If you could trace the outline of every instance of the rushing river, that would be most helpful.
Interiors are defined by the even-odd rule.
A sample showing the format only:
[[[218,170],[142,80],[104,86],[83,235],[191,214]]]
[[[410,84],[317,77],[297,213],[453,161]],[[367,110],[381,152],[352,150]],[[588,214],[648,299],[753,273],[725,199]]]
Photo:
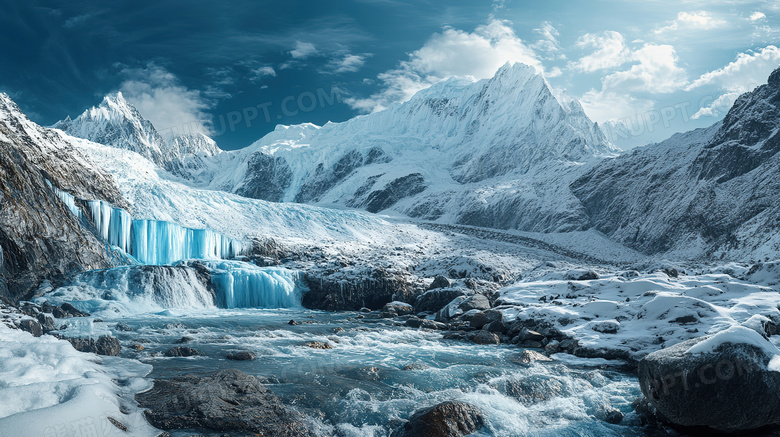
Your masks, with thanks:
[[[198,311],[166,311],[156,314],[108,319],[94,325],[112,328],[120,321],[129,325],[134,331],[112,330],[122,343],[124,355],[153,365],[152,378],[169,378],[184,374],[203,374],[226,368],[235,368],[258,377],[287,404],[302,411],[321,435],[356,436],[385,436],[414,410],[448,400],[461,400],[479,407],[487,417],[487,425],[476,436],[575,436],[644,435],[636,417],[631,411],[631,402],[640,394],[636,377],[605,368],[603,360],[587,360],[561,355],[551,362],[519,363],[518,354],[523,350],[513,346],[479,345],[443,339],[443,332],[397,327],[392,321],[358,313],[331,313],[293,309],[271,310],[249,309],[231,310],[209,310]],[[207,355],[187,358],[164,358],[161,353],[180,345],[194,348]],[[231,361],[224,358],[228,352],[245,350],[257,356],[254,361]],[[602,421],[607,412],[617,408],[626,415],[619,426]],[[328,343],[332,349],[315,349],[304,345],[312,340]],[[144,351],[134,352],[131,346],[143,345]],[[172,436],[192,435],[183,430]],[[191,338],[184,344],[177,344],[183,337]]]

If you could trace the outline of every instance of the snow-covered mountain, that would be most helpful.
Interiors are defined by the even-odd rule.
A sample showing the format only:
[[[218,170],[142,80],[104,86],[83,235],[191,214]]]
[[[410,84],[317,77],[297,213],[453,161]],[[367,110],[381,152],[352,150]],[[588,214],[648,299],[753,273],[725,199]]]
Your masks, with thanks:
[[[573,184],[573,191],[582,200],[595,227],[614,239],[647,253],[663,252],[698,257],[704,254],[720,255],[728,252],[728,256],[740,258],[774,258],[780,248],[780,225],[777,220],[780,215],[780,90],[780,68],[771,74],[767,84],[741,96],[735,103],[723,121],[709,128],[676,135],[661,143],[644,147],[618,158],[604,161]]]
[[[159,134],[151,122],[145,119],[135,107],[128,103],[121,93],[106,96],[99,106],[88,109],[75,119],[68,118],[55,124],[53,127],[62,130],[70,135],[102,144],[133,151],[149,159],[161,167],[175,174],[184,175],[189,171],[202,168],[204,159],[219,154],[221,151],[212,139],[201,133],[194,132],[165,138]]]
[[[236,153],[220,155],[220,169],[209,182],[210,187],[265,200],[343,205],[375,212],[391,210],[417,218],[444,222],[538,231],[583,230],[587,221],[576,199],[568,191],[566,181],[572,180],[597,158],[617,152],[601,131],[584,113],[578,102],[563,95],[556,96],[544,79],[531,66],[506,64],[490,79],[476,82],[462,78],[449,79],[420,92],[406,103],[394,105],[385,111],[355,118],[342,123],[329,123],[321,127],[310,124],[281,126],[249,147]]]

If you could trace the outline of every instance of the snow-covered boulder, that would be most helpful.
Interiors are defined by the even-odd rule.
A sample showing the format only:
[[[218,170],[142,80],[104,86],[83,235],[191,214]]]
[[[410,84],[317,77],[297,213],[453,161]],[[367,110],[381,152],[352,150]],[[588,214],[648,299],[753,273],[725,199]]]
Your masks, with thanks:
[[[716,334],[686,341],[648,355],[639,362],[639,380],[642,391],[661,420],[680,426],[703,426],[726,432],[749,430],[780,423],[780,350],[754,330],[741,326],[734,326]]]

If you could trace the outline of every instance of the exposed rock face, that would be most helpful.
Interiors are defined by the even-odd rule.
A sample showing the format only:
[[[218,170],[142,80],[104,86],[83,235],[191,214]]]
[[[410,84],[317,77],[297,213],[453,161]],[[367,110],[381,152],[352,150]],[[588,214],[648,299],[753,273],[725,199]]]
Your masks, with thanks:
[[[117,338],[107,336],[102,336],[97,339],[87,338],[66,338],[76,350],[83,352],[91,352],[99,355],[116,356],[120,355],[120,344]]]
[[[777,394],[780,389],[780,372],[766,368],[770,360],[762,348],[758,347],[759,341],[754,344],[741,343],[737,344],[725,343],[708,353],[687,353],[689,349],[710,338],[706,337],[690,340],[650,354],[639,362],[639,378],[641,388],[649,404],[645,406],[644,411],[655,411],[656,419],[681,426],[703,426],[726,432],[744,431],[780,423],[780,399]],[[753,336],[763,339],[754,332]]]
[[[209,431],[254,433],[260,435],[287,437],[309,436],[311,435],[302,422],[302,417],[284,406],[281,401],[254,377],[234,369],[228,369],[203,377],[191,375],[167,380],[156,380],[153,389],[135,396],[143,408],[147,408],[146,417],[153,426],[166,430],[187,429],[204,429]]]
[[[465,296],[472,293],[470,290],[465,290],[461,288],[435,288],[437,289],[432,289],[417,297],[414,304],[414,308],[418,311],[426,311],[435,312],[441,309],[458,297]]]
[[[309,290],[302,298],[302,304],[305,308],[328,310],[346,310],[357,311],[364,307],[373,310],[379,310],[386,304],[395,300],[409,300],[416,289],[410,282],[407,276],[401,273],[394,273],[379,267],[366,269],[361,280],[355,280],[355,277],[347,278],[342,278],[335,271],[333,275],[316,276],[308,273],[305,277],[305,282]]]
[[[780,176],[780,84],[772,80],[767,84],[739,97],[723,121],[709,128],[676,135],[661,143],[640,148],[621,157],[600,163],[572,185],[573,192],[582,202],[594,226],[612,238],[647,253],[685,251],[689,256],[729,250],[736,255],[744,254],[773,256],[777,249],[771,238],[780,227],[776,219],[780,211]]]
[[[462,402],[448,401],[429,408],[421,409],[413,413],[408,422],[394,431],[391,437],[462,437],[473,433],[481,429],[486,423],[483,415],[478,408]]]
[[[281,201],[284,195],[285,191],[290,185],[292,181],[292,173],[289,165],[283,158],[279,157],[275,158],[266,154],[260,153],[256,153],[249,159],[246,178],[240,187],[235,190],[236,194],[247,197],[270,201]]]
[[[81,198],[102,199],[121,207],[126,206],[112,178],[95,167],[73,147],[68,138],[55,131],[43,128],[29,121],[7,95],[0,93],[0,181],[0,257],[0,295],[13,301],[31,297],[43,280],[49,280],[56,284],[81,271],[109,267],[119,262],[94,235],[81,225],[76,217],[54,192],[53,186]]]

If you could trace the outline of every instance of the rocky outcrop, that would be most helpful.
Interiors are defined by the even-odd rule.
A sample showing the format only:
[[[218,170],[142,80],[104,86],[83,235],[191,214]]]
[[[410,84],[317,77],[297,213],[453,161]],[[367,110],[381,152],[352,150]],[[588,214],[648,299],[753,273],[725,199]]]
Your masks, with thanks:
[[[267,154],[258,152],[251,156],[247,164],[247,170],[246,177],[242,183],[235,191],[239,195],[252,198],[270,201],[281,201],[284,195],[285,191],[290,185],[292,181],[292,172],[289,165],[284,158],[278,157],[275,158]]]
[[[201,429],[210,431],[234,433],[250,433],[261,435],[288,437],[310,436],[311,434],[303,423],[301,416],[284,406],[279,399],[254,377],[234,369],[227,369],[205,376],[188,375],[168,380],[156,380],[152,389],[135,397],[143,408],[147,408],[146,417],[153,426],[166,430],[189,429]]]
[[[689,340],[648,355],[639,362],[639,382],[646,399],[643,411],[652,413],[655,419],[675,425],[689,427],[706,427],[725,432],[747,431],[766,426],[780,424],[780,376],[776,363],[780,358],[773,352],[778,350],[752,329],[736,327],[715,335]]]
[[[115,337],[107,336],[102,336],[97,339],[87,338],[66,338],[73,346],[77,351],[94,353],[99,355],[118,356],[121,350],[119,341]]]
[[[47,280],[55,285],[63,282],[80,271],[109,267],[123,261],[107,250],[104,244],[86,228],[55,193],[55,188],[82,198],[101,199],[122,207],[126,206],[112,178],[94,166],[72,146],[69,139],[58,132],[40,127],[27,119],[6,94],[0,94],[0,181],[0,242],[0,295],[13,301],[30,298],[43,281]]]
[[[307,273],[305,277],[305,283],[309,290],[302,298],[302,304],[305,308],[327,310],[347,310],[356,311],[362,308],[368,308],[372,310],[379,310],[386,304],[395,300],[405,301],[410,300],[417,289],[408,276],[400,272],[392,272],[380,267],[367,267],[361,272],[344,277],[339,271],[323,272],[315,271]]]
[[[392,432],[391,437],[460,437],[468,435],[480,430],[487,423],[482,413],[478,408],[466,403],[453,401],[449,401],[431,407],[418,410],[414,412],[406,423]]]

